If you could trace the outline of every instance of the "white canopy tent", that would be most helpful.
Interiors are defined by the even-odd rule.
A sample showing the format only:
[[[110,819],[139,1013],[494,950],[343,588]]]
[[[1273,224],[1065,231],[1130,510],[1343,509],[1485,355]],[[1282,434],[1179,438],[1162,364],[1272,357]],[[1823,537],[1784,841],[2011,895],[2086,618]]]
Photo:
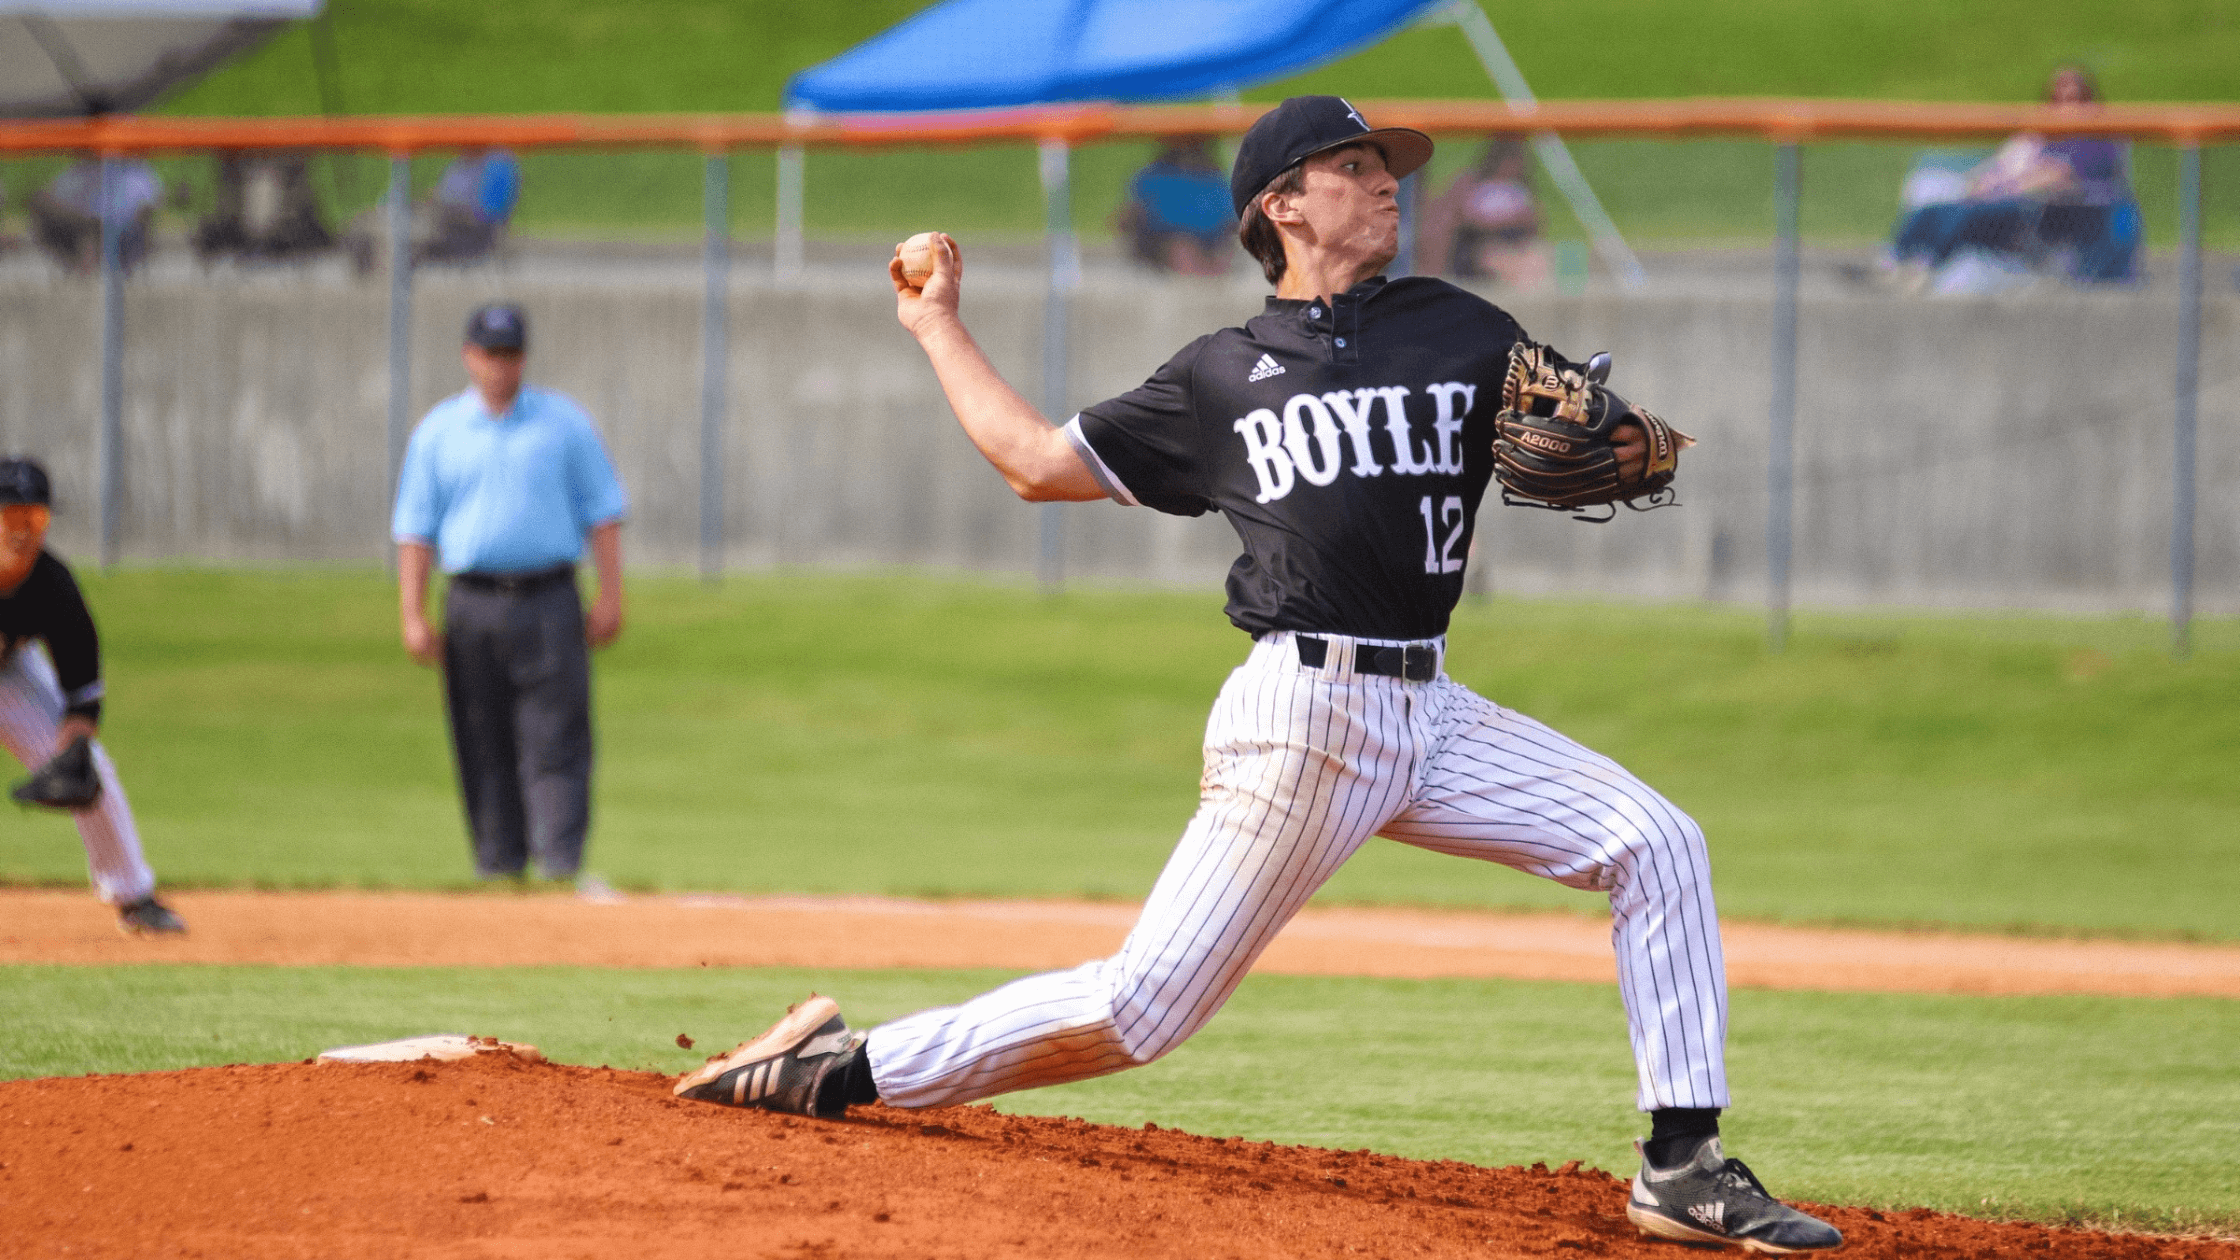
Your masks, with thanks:
[[[270,38],[291,21],[316,16],[323,0],[0,0],[0,118],[67,117],[141,109],[174,87],[199,77],[227,59]]]

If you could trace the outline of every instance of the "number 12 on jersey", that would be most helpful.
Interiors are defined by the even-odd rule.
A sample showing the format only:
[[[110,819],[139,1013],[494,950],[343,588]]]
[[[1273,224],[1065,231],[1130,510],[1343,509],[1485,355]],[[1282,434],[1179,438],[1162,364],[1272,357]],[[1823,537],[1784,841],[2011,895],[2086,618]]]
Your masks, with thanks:
[[[1435,514],[1433,497],[1426,495],[1420,501],[1420,510],[1426,529],[1425,573],[1434,575],[1459,572],[1465,567],[1465,559],[1454,554],[1465,528],[1466,518],[1463,500],[1458,496],[1447,496],[1440,500]],[[1441,525],[1447,526],[1444,541],[1440,541],[1439,532]]]

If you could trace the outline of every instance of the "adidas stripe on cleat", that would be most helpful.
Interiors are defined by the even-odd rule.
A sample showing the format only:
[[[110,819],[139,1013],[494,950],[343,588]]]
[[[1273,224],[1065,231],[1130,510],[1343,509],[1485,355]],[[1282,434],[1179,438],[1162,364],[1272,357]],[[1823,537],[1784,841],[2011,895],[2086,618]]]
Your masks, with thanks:
[[[673,1091],[676,1096],[736,1107],[752,1108],[817,1117],[841,1114],[845,1105],[819,1110],[819,1092],[831,1072],[844,1066],[862,1039],[848,1028],[833,998],[815,995],[794,1007],[765,1033],[727,1053],[710,1058],[704,1066],[679,1078]]]
[[[1682,1164],[1661,1170],[1652,1165],[1644,1150],[1640,1172],[1634,1180],[1627,1208],[1628,1219],[1647,1234],[1685,1242],[1731,1244],[1764,1254],[1779,1255],[1836,1248],[1843,1242],[1841,1233],[1826,1223],[1775,1200],[1742,1161],[1725,1158],[1717,1136],[1703,1138]]]

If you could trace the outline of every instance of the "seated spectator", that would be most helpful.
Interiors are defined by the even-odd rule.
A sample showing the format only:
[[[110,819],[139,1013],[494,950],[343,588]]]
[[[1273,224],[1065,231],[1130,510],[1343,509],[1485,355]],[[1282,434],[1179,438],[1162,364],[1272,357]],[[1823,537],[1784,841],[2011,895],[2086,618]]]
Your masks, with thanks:
[[[1184,275],[1224,275],[1236,250],[1230,192],[1225,169],[1211,156],[1209,136],[1166,137],[1157,156],[1131,179],[1128,198],[1115,217],[1115,226],[1128,240],[1132,257],[1144,264]]]
[[[214,210],[198,224],[192,242],[198,258],[206,264],[228,253],[243,259],[277,260],[313,253],[333,247],[337,240],[323,221],[311,180],[309,155],[299,151],[229,152],[219,155]]]
[[[2135,281],[2141,218],[2128,182],[2128,152],[2124,142],[2078,135],[2051,140],[2026,132],[2009,139],[1990,158],[1955,179],[1930,164],[1918,165],[1908,180],[1909,211],[1895,230],[1888,261],[1909,286],[1953,290],[1947,269],[1968,254],[2016,271],[2056,270],[2081,283]],[[2064,109],[2088,109],[2097,101],[2097,90],[2088,70],[2064,66],[2052,75],[2046,101]]]
[[[519,163],[505,150],[478,148],[461,153],[445,170],[431,196],[432,231],[425,240],[415,241],[414,262],[471,262],[494,251],[517,203],[520,185]]]
[[[163,195],[163,185],[146,162],[134,159],[116,160],[105,194],[101,159],[85,154],[30,197],[27,204],[34,240],[69,273],[87,274],[100,269],[103,219],[120,225],[121,266],[130,271],[146,255],[154,212]]]
[[[1430,274],[1443,274],[1458,279],[1481,279],[1529,290],[1544,286],[1551,271],[1551,255],[1541,234],[1541,220],[1530,179],[1526,145],[1522,139],[1503,137],[1489,140],[1477,163],[1437,196],[1427,201],[1417,220],[1417,265]]]
[[[518,161],[506,150],[479,147],[466,150],[446,167],[430,195],[413,206],[411,217],[411,262],[416,266],[423,263],[470,263],[491,256],[501,244],[519,196],[521,177]],[[377,264],[386,234],[386,209],[377,206],[358,217],[347,242],[359,274],[369,274]]]

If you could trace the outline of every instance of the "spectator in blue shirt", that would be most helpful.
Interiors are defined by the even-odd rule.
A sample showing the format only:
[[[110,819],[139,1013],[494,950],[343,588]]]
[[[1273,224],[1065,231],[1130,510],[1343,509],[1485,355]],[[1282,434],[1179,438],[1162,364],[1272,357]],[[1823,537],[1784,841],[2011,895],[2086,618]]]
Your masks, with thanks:
[[[512,153],[500,149],[469,149],[447,166],[431,196],[432,234],[415,245],[414,262],[469,262],[491,253],[510,221],[520,190],[520,168]]]
[[[468,264],[491,257],[501,245],[520,196],[522,176],[518,160],[507,150],[475,146],[463,152],[445,167],[433,191],[411,207],[410,264]],[[381,262],[387,232],[385,207],[376,206],[360,214],[344,241],[360,276],[370,275]]]
[[[532,857],[544,879],[579,878],[590,816],[591,733],[589,651],[614,641],[623,622],[620,528],[629,503],[591,419],[575,401],[559,393],[523,386],[527,320],[518,306],[491,303],[469,318],[462,356],[473,387],[434,406],[413,433],[401,469],[395,513],[403,645],[416,661],[443,666],[453,747],[480,878],[523,877]],[[442,633],[433,628],[426,613],[426,580],[438,562],[448,578]],[[576,566],[588,539],[596,573],[596,594],[586,617],[576,583]]]
[[[1222,275],[1234,252],[1234,224],[1226,171],[1212,158],[1210,137],[1199,135],[1165,137],[1155,159],[1131,178],[1128,199],[1115,215],[1115,225],[1129,243],[1131,254],[1140,263],[1184,275]]]

